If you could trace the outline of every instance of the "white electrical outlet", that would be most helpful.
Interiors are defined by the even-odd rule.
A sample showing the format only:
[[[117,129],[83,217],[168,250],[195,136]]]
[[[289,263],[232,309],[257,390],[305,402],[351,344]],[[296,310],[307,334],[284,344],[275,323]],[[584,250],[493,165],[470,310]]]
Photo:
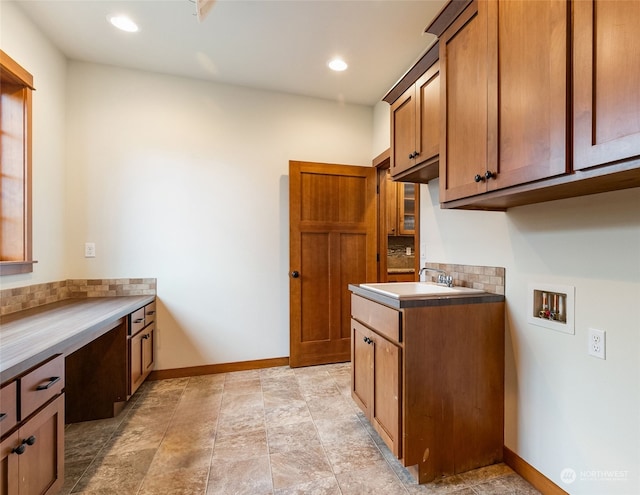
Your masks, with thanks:
[[[602,359],[606,359],[606,346],[605,331],[591,328],[589,328],[588,341],[588,354],[595,357]]]
[[[85,245],[85,257],[88,258],[92,258],[96,256],[95,243],[90,242],[86,242]]]

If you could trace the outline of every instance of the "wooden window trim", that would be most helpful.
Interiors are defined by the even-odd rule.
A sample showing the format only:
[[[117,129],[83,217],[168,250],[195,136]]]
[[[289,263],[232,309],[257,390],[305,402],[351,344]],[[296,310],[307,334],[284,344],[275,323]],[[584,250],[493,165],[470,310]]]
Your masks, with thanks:
[[[11,275],[32,272],[35,261],[32,255],[32,91],[35,89],[33,85],[33,76],[10,57],[4,51],[0,50],[0,83],[23,87],[24,108],[23,121],[23,159],[22,192],[23,196],[22,215],[21,219],[23,224],[22,239],[15,239],[14,242],[21,242],[22,259],[6,260],[0,261],[0,275]]]

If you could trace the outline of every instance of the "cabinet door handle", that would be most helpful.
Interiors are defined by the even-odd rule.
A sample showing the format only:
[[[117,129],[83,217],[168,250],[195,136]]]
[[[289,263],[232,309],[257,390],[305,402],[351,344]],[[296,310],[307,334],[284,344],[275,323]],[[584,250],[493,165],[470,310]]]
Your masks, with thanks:
[[[486,180],[491,180],[489,179],[495,178],[496,175],[490,171],[487,171],[484,176]]]
[[[300,275],[298,271],[292,271],[291,273],[291,277],[294,278],[299,278]]]
[[[48,389],[60,380],[60,377],[51,377],[49,382],[46,384],[37,386],[36,390],[41,391],[39,390],[44,390]]]
[[[13,448],[11,452],[17,454],[17,455],[21,455],[25,452],[26,448],[26,446],[24,442],[17,447]]]
[[[365,336],[364,338],[363,336],[363,341],[368,344],[372,344],[373,342],[373,340]]]
[[[474,180],[477,184],[478,183],[485,180],[485,177],[481,176],[480,174],[476,174],[474,178]]]
[[[4,420],[7,416],[7,413],[0,413],[0,421]]]
[[[142,339],[148,339],[150,338],[150,334],[148,333],[144,335],[143,334]]]
[[[31,436],[24,440],[23,439],[23,444],[26,444],[30,446],[34,445],[36,442],[36,437],[33,435],[31,435]]]

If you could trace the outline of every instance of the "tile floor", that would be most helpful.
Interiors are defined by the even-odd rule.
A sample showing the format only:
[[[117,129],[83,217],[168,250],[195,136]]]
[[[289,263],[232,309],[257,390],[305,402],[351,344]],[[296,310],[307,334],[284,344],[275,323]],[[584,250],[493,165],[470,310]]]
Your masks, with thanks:
[[[148,382],[144,384],[117,418],[68,425],[65,430],[65,484],[61,493],[108,495],[189,494],[214,495],[250,494],[299,495],[432,494],[478,495],[493,494],[535,494],[539,493],[503,463],[424,485],[417,485],[372,429],[350,397],[350,363],[295,369],[284,367]]]

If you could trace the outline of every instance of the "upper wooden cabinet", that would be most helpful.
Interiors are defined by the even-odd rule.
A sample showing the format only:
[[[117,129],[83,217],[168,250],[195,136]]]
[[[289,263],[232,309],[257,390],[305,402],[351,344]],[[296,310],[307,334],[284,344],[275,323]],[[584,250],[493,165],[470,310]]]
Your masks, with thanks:
[[[440,42],[441,103],[443,107],[440,168],[440,201],[445,202],[567,173],[567,111],[568,103],[567,68],[567,44],[570,20],[569,4],[564,0],[537,2],[514,0],[506,2],[480,0],[473,2],[442,35]]]
[[[640,1],[610,1],[594,0],[590,1],[578,1],[574,3],[574,67],[574,170],[581,170],[613,162],[640,158],[640,34],[637,29],[640,24]]]
[[[498,209],[640,186],[640,32],[635,28],[640,20],[640,2],[589,0],[550,0],[543,2],[520,0],[474,0],[470,2],[451,1],[425,31],[438,35],[440,41],[441,131],[440,162],[440,203],[447,208]]]
[[[422,183],[437,177],[440,140],[440,97],[439,64],[437,60],[417,81],[414,85],[408,88],[399,99],[394,102],[391,107],[391,143],[392,156],[390,173],[394,180],[421,179]]]
[[[439,80],[438,43],[435,43],[390,91],[383,99],[391,105],[390,117],[391,137],[391,152],[390,173],[393,180],[408,182],[425,183],[438,176],[438,163],[440,140],[440,84]]]

